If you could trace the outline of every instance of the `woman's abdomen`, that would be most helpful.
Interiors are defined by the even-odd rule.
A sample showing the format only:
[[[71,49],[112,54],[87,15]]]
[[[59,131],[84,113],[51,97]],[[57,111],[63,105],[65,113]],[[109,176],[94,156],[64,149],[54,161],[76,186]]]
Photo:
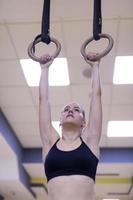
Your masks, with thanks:
[[[86,176],[78,175],[71,175],[67,176],[61,176],[51,179],[48,183],[48,200],[94,200],[95,195],[94,188],[94,181],[90,178]]]

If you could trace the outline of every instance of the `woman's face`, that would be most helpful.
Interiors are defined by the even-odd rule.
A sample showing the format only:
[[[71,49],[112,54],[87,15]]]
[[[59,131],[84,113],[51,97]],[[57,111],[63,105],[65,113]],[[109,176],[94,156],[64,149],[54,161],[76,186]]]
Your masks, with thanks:
[[[83,114],[83,111],[79,105],[75,103],[74,103],[67,105],[64,107],[62,112],[61,113],[61,125],[69,124],[73,125],[72,124],[76,126],[81,128],[82,127],[84,126],[85,122]]]

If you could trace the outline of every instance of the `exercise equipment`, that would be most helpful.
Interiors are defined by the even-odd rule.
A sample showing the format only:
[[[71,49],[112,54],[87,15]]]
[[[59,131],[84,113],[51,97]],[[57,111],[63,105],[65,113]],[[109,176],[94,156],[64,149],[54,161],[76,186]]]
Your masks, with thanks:
[[[48,45],[49,44],[52,42],[52,43],[56,45],[56,49],[52,56],[54,58],[56,58],[59,54],[61,50],[61,45],[59,41],[55,38],[54,37],[50,37],[50,22],[49,24],[50,20],[50,0],[44,0],[43,9],[42,19],[41,30],[41,34],[36,36],[33,42],[30,43],[28,47],[28,54],[31,59],[40,63],[45,64],[46,62],[45,63],[41,56],[39,57],[38,58],[35,54],[35,48],[36,44],[40,43],[41,42],[42,42]]]
[[[93,23],[93,36],[92,36],[88,39],[86,39],[83,43],[81,47],[81,54],[84,58],[86,62],[90,64],[90,61],[94,62],[99,60],[103,57],[109,53],[112,48],[114,43],[113,39],[109,34],[101,33],[102,31],[102,22],[101,5],[101,0],[94,0],[94,6]],[[95,40],[96,41],[102,39],[100,38],[104,38],[108,40],[108,44],[107,48],[100,53],[97,53],[93,58],[89,58],[88,54],[86,52],[86,48],[89,43]]]

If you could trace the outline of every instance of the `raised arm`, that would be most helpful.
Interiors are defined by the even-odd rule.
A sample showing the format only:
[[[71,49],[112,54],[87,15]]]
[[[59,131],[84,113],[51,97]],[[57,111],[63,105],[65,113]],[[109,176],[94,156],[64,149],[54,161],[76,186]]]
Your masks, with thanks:
[[[40,134],[43,146],[43,152],[46,153],[52,145],[59,137],[59,136],[55,129],[53,128],[51,118],[51,111],[49,99],[49,89],[48,78],[49,68],[52,63],[53,59],[49,56],[47,56],[49,55],[45,56],[44,55],[43,60],[49,61],[45,64],[40,64],[41,68],[41,74],[39,88],[39,122]]]
[[[90,145],[97,147],[99,146],[99,142],[101,137],[102,125],[102,111],[101,94],[100,76],[99,73],[99,65],[100,61],[97,62],[91,63],[92,67],[92,72],[91,76],[92,80],[91,83],[92,87],[91,100],[90,107],[89,120],[85,130],[85,134],[88,139]]]

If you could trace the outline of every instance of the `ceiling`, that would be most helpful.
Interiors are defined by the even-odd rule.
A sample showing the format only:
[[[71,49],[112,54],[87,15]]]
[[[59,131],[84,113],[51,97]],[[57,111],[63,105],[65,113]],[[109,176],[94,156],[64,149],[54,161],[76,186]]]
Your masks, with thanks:
[[[21,1],[13,0],[0,0],[0,105],[1,109],[12,128],[22,147],[25,148],[41,148],[41,142],[39,134],[38,119],[38,87],[28,87],[27,83],[20,65],[19,59],[28,59],[27,49],[30,42],[40,33],[41,27],[41,21],[43,2],[42,0],[25,0]],[[51,35],[58,39],[61,43],[62,49],[59,57],[66,57],[68,62],[70,81],[70,86],[60,87],[50,87],[50,98],[52,113],[52,120],[55,121],[59,120],[61,107],[70,102],[75,101],[81,104],[85,108],[88,117],[89,111],[88,107],[90,100],[90,78],[83,75],[90,68],[80,55],[80,49],[83,42],[92,35],[93,15],[93,0],[66,0],[53,0],[51,3],[51,16],[50,31]],[[113,120],[125,121],[126,120],[133,121],[133,85],[113,85],[113,77],[115,56],[133,56],[133,37],[132,39],[133,31],[133,0],[102,0],[102,11],[103,23],[102,32],[110,34],[114,40],[114,44],[113,48],[109,54],[101,60],[100,71],[102,88],[103,122],[102,137],[100,143],[100,148],[133,148],[133,138],[111,138],[107,137],[107,127],[108,121]],[[97,200],[101,200],[104,198],[113,198],[117,197],[121,200],[129,200],[133,199],[133,188],[130,189],[133,175],[133,163],[124,162],[126,163],[100,163],[98,167],[98,173],[103,174],[108,174],[108,176],[99,176],[96,183],[96,196]],[[0,194],[7,199],[34,199],[32,195],[26,190],[19,180],[18,175],[18,170],[16,166],[17,160],[15,152],[11,149],[6,141],[5,142],[1,136],[0,141],[0,161],[2,170],[8,170],[8,176],[0,173]],[[23,163],[24,168],[30,177],[34,178],[35,176],[41,186],[35,187],[31,187],[39,200],[47,199],[46,185],[42,179],[44,176],[42,163]],[[104,39],[94,43],[90,46],[93,51],[99,51],[105,48],[106,44]],[[39,53],[50,48],[42,45],[40,48]],[[113,181],[111,182],[109,174],[118,174],[113,176]],[[14,170],[15,181],[12,177],[12,168]],[[116,193],[111,195],[108,193]],[[107,179],[104,182],[104,177]]]

